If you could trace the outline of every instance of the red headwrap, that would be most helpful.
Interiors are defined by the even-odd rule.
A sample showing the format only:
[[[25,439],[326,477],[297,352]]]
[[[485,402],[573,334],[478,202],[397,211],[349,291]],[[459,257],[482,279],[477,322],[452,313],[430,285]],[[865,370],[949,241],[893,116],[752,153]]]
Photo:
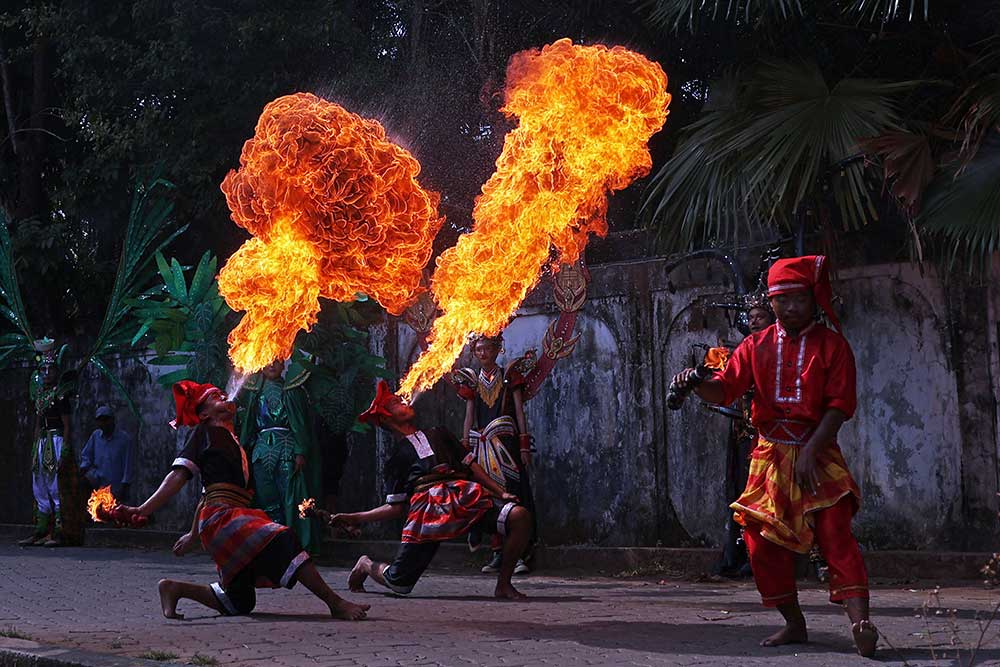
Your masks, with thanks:
[[[211,384],[201,384],[186,380],[173,384],[173,392],[176,408],[176,418],[171,422],[171,426],[195,426],[199,424],[200,420],[197,414],[198,407],[212,391],[222,391]]]
[[[768,296],[803,290],[811,291],[817,304],[837,330],[841,331],[841,325],[832,307],[832,291],[826,257],[822,255],[812,255],[778,260],[770,268],[768,274]]]
[[[379,380],[376,389],[376,395],[369,408],[358,416],[358,421],[362,423],[373,423],[378,424],[382,417],[387,417],[392,415],[385,406],[394,395],[389,386],[385,380]]]

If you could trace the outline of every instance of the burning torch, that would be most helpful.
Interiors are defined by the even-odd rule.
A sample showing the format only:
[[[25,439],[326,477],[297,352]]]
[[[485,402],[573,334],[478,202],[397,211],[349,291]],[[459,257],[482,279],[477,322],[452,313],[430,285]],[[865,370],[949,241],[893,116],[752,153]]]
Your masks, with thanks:
[[[148,524],[149,517],[138,514],[116,501],[111,491],[111,485],[94,490],[88,501],[88,511],[93,521],[100,523],[112,523],[119,527],[126,527],[139,528]]]
[[[680,409],[684,401],[696,387],[713,375],[714,371],[703,363],[697,365],[694,369],[694,373],[689,376],[686,383],[682,385],[676,382],[676,378],[672,381],[668,390],[666,402],[669,409],[674,410]]]
[[[333,516],[331,513],[316,506],[316,501],[312,498],[306,498],[298,505],[299,515],[300,519],[315,518],[327,525],[334,527],[348,537],[353,538],[358,538],[361,534],[361,530],[355,526],[343,526],[345,525],[334,526],[332,522]]]

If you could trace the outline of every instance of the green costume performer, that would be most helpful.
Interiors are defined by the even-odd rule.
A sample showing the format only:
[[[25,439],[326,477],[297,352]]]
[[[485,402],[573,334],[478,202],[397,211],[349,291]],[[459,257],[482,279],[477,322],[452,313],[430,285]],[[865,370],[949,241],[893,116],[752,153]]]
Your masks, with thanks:
[[[305,383],[310,374],[296,363],[290,365],[286,379],[281,378],[281,363],[279,362],[250,377],[240,392],[240,441],[251,456],[255,489],[255,504],[266,512],[273,521],[293,528],[306,550],[318,554],[321,541],[321,530],[315,519],[300,519],[297,506],[306,498],[317,498],[321,492],[321,467]]]
[[[53,339],[44,338],[35,341],[37,369],[32,375],[29,390],[36,414],[35,436],[32,443],[32,481],[34,501],[35,529],[31,536],[19,542],[21,546],[59,546],[63,544],[82,545],[84,534],[84,503],[78,470],[69,434],[69,422],[72,409],[70,401],[75,384],[76,372],[61,370],[67,345],[56,349]]]

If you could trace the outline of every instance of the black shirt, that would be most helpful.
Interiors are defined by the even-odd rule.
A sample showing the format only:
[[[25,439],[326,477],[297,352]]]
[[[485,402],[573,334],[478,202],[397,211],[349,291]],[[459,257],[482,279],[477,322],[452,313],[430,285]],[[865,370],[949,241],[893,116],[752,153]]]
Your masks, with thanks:
[[[207,487],[216,483],[229,483],[248,489],[252,488],[252,475],[247,456],[233,434],[226,428],[201,424],[192,431],[186,444],[172,464],[172,468],[185,471],[191,479],[195,474],[200,473],[203,486]]]
[[[470,473],[465,459],[467,455],[460,443],[450,432],[440,426],[414,433],[397,441],[395,450],[386,463],[385,470],[387,485],[386,503],[391,504],[407,503],[420,479],[432,474],[443,479],[469,479]]]

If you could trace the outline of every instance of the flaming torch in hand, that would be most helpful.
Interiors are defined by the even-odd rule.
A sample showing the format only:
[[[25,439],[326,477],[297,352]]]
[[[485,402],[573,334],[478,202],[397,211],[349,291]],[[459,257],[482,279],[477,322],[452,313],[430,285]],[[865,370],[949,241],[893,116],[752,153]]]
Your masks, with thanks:
[[[148,517],[139,514],[116,501],[111,491],[111,485],[93,491],[88,501],[87,506],[92,520],[99,523],[112,523],[119,527],[131,527],[135,528],[142,527],[148,524]]]
[[[337,530],[341,533],[352,538],[356,538],[360,536],[361,532],[358,527],[335,523],[334,515],[327,511],[317,507],[315,499],[311,498],[306,498],[298,505],[299,517],[303,519],[311,518],[315,518]]]

